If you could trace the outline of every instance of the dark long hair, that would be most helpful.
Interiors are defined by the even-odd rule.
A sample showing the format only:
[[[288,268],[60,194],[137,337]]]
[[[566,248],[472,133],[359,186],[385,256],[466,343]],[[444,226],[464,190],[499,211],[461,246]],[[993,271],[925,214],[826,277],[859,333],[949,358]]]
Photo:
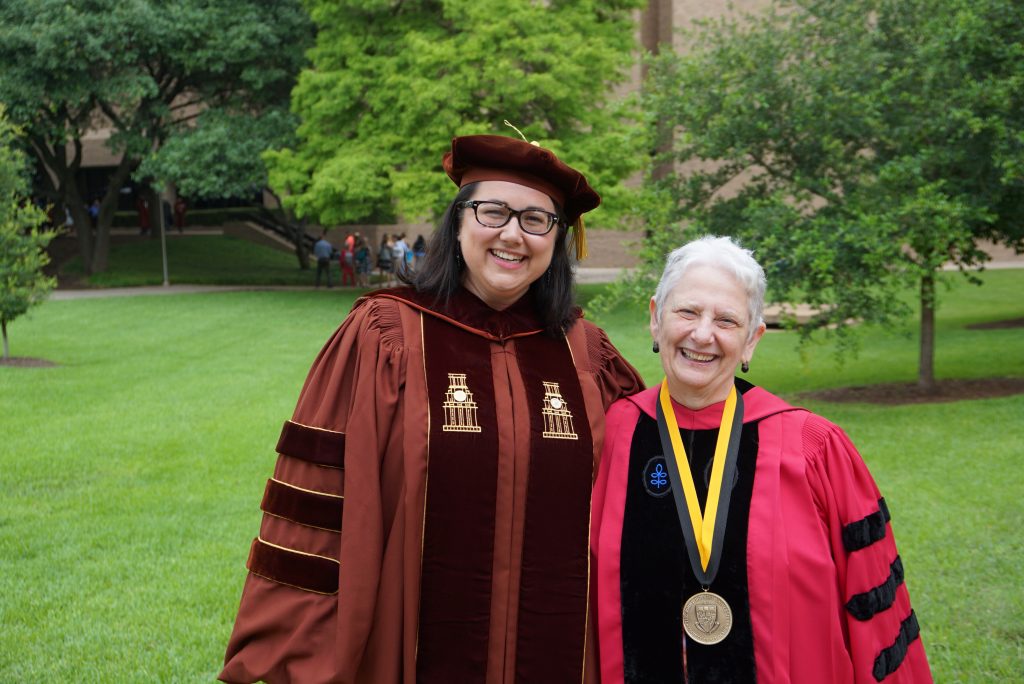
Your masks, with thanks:
[[[476,184],[472,183],[462,187],[444,213],[438,226],[428,241],[426,255],[414,271],[399,274],[399,278],[419,291],[433,294],[439,303],[446,303],[461,287],[466,267],[461,255],[458,237],[462,212],[458,205],[472,197]],[[535,310],[543,323],[548,334],[554,337],[563,337],[576,318],[575,285],[567,236],[568,226],[557,203],[555,208],[559,218],[556,228],[557,233],[551,262],[547,271],[530,285],[529,292],[533,299]]]

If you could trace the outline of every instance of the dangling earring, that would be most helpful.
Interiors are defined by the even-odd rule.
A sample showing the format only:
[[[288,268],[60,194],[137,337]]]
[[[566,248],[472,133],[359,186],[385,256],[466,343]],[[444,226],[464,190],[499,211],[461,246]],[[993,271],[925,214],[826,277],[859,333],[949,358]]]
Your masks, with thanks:
[[[741,370],[744,374],[745,373],[749,372],[749,362],[745,360],[745,361],[742,362],[741,366]]]
[[[656,353],[660,353],[660,347],[658,342],[654,341],[652,345],[652,352],[658,354]]]

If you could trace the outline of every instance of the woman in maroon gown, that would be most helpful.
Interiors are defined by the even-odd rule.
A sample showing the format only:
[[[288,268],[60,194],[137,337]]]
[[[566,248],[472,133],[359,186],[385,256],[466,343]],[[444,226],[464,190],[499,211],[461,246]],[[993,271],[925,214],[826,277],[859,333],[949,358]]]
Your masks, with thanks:
[[[539,146],[501,136],[456,137],[442,164],[459,189],[407,287],[378,291],[361,298],[317,358],[279,442],[277,464],[262,501],[263,523],[249,553],[247,578],[221,678],[226,681],[478,684],[524,682],[596,682],[597,670],[589,598],[589,515],[594,471],[602,440],[605,410],[614,400],[639,390],[642,381],[597,327],[583,319],[573,300],[572,254],[583,256],[582,215],[600,202],[582,175]]]

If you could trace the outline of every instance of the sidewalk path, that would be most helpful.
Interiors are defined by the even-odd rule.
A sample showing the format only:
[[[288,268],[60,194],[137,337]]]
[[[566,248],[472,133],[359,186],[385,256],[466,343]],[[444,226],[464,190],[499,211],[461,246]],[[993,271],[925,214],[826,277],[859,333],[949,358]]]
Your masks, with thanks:
[[[104,288],[74,289],[60,289],[52,292],[48,299],[56,301],[131,296],[151,296],[216,292],[251,291],[304,291],[315,290],[313,286],[232,285],[231,285],[183,285]],[[577,272],[577,282],[582,283],[600,283],[614,281],[624,269],[616,268],[580,268]]]

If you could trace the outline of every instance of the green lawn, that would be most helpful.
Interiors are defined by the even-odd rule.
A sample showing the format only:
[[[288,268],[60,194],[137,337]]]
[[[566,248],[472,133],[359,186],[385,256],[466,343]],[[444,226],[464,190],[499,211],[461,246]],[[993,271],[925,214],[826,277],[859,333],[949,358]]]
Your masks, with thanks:
[[[170,232],[167,237],[167,252],[169,279],[173,284],[260,285],[313,285],[315,280],[315,264],[311,269],[301,270],[293,253],[266,247],[244,239],[219,235],[178,235]],[[111,246],[108,271],[88,277],[88,284],[97,287],[114,287],[160,285],[164,282],[161,248],[159,239],[127,238],[118,236]],[[68,274],[81,275],[81,261],[76,257],[61,269]],[[335,284],[340,283],[340,267],[335,259],[331,265]]]
[[[239,597],[249,543],[258,529],[261,492],[274,462],[274,445],[315,353],[352,304],[352,293],[322,291],[246,292],[48,302],[10,326],[12,354],[47,358],[61,365],[48,369],[0,368],[0,682],[107,682],[212,681],[218,670]],[[1024,491],[1024,395],[1000,399],[899,407],[813,403],[808,406],[843,425],[861,449],[889,503],[911,591],[937,682],[1019,682],[1024,668],[1024,509],[1019,501]],[[965,331],[965,323],[1024,317],[1024,270],[986,273],[983,288],[960,285],[941,300],[937,373],[939,377],[1024,376],[1024,329]],[[916,372],[916,339],[905,330],[867,329],[862,354],[837,371],[827,347],[812,347],[800,358],[793,333],[767,334],[754,360],[751,380],[788,396],[807,389],[914,379]],[[652,383],[661,377],[656,357],[650,351],[645,311],[616,310],[597,320]]]

